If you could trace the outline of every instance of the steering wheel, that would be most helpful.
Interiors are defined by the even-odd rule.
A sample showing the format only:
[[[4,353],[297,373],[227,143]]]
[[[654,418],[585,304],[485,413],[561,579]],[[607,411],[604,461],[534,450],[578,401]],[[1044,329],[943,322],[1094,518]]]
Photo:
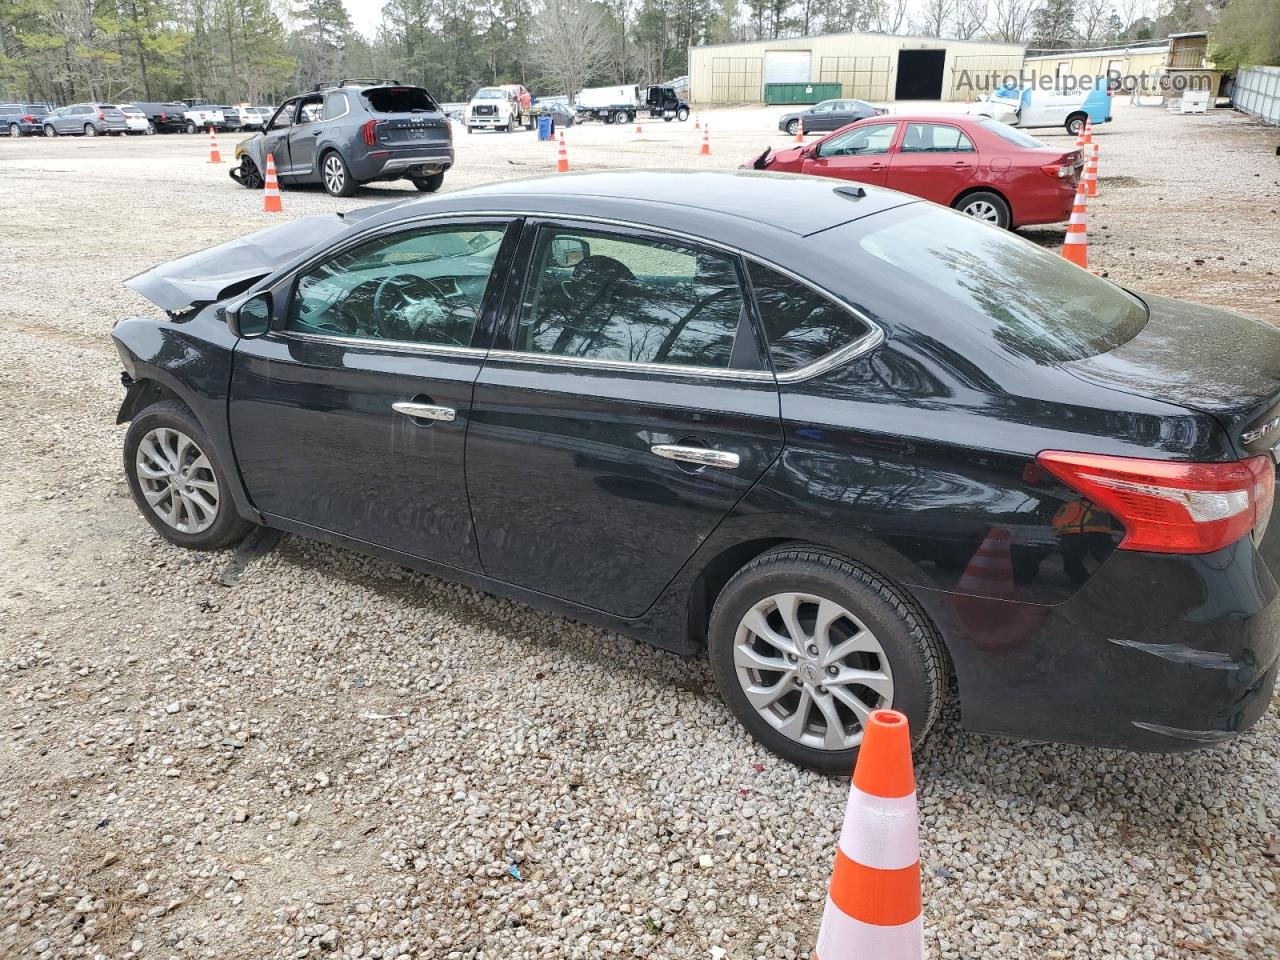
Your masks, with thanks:
[[[402,274],[387,277],[378,283],[373,299],[372,312],[379,336],[385,339],[410,339],[400,327],[405,321],[395,313],[409,303],[431,298],[441,301],[447,300],[454,295],[437,280],[412,274]]]
[[[736,286],[723,288],[708,295],[697,302],[668,332],[659,348],[654,355],[653,362],[664,362],[689,323],[700,313],[714,302],[727,297],[738,295],[739,291]]]

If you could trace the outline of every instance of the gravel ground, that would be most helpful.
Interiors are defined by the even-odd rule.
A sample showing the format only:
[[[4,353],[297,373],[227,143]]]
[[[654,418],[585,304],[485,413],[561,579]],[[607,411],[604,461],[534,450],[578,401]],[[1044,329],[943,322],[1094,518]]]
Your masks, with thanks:
[[[134,510],[119,466],[118,363],[106,336],[114,317],[150,308],[119,281],[153,264],[273,222],[206,157],[203,138],[0,141],[0,206],[9,216],[0,254],[0,320],[6,355],[0,377],[0,957],[205,957],[231,960],[332,955],[381,958],[808,957],[816,930],[848,783],[792,768],[753,745],[714,695],[707,668],[619,637],[328,547],[288,538],[229,589],[218,580],[231,555],[194,555],[163,544]],[[1256,729],[1227,746],[1162,758],[967,736],[951,707],[918,759],[928,952],[932,958],[1280,958],[1280,716],[1275,703]],[[1280,161],[1273,153],[1279,135],[1226,112],[1187,118],[1117,105],[1117,121],[1102,131],[1102,193],[1092,206],[1093,264],[1123,284],[1231,307],[1280,324]],[[697,158],[693,123],[573,129],[568,135],[573,168],[735,166],[768,142],[783,145],[772,109],[711,113],[712,158]],[[554,170],[555,150],[522,134],[462,136],[449,187]],[[314,190],[284,192],[286,217],[413,194],[382,186],[340,203]],[[1057,228],[1025,232],[1037,242],[1061,243]]]

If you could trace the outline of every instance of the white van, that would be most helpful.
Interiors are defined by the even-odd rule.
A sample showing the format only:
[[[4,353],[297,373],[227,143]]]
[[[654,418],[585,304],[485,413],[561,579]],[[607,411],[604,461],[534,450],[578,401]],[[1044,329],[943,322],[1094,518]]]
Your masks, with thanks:
[[[1016,87],[1003,87],[992,94],[981,98],[967,109],[967,114],[988,117],[1013,126],[1028,128],[1063,126],[1069,134],[1076,135],[1083,129],[1086,119],[1097,125],[1111,121],[1112,96],[1104,77],[1097,77],[1090,82],[1090,89],[1040,89],[1034,84],[1027,84],[1020,89]]]

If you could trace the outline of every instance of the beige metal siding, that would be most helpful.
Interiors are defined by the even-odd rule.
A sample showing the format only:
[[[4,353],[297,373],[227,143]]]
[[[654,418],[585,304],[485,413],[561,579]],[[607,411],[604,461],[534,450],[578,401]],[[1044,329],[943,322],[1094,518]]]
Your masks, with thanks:
[[[971,99],[975,93],[961,88],[961,70],[1017,72],[1023,60],[1023,45],[1017,45],[907,37],[894,35],[848,33],[689,48],[691,101],[700,105],[762,102],[763,96],[763,63],[769,51],[810,51],[811,82],[840,82],[843,95],[878,101],[892,100],[897,80],[898,52],[903,49],[946,50],[942,88],[943,99]]]

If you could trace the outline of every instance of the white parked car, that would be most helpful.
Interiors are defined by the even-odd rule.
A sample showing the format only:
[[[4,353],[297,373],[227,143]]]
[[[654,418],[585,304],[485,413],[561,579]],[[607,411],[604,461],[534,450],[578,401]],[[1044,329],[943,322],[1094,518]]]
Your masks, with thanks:
[[[209,127],[219,128],[223,126],[225,119],[221,109],[213,106],[203,105],[188,108],[183,114],[187,122],[186,129],[189,134],[207,131]]]
[[[116,105],[124,116],[129,134],[150,134],[155,132],[154,128],[145,112],[139,107],[132,104],[124,103]]]
[[[263,107],[254,107],[241,107],[239,111],[243,129],[264,129],[275,108]]]

